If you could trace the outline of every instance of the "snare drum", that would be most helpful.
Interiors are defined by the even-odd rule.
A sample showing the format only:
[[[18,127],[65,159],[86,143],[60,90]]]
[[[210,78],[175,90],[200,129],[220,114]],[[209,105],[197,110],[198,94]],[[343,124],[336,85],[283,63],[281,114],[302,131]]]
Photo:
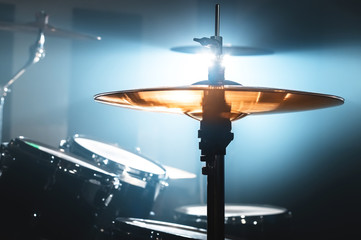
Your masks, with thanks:
[[[207,233],[205,229],[200,229],[188,226],[160,221],[140,219],[134,218],[117,218],[114,224],[112,235],[112,240],[147,240],[145,239],[154,240],[207,240]],[[227,239],[233,239],[244,240],[239,238],[224,238]]]
[[[10,239],[90,239],[95,226],[101,225],[99,218],[107,207],[112,202],[112,198],[120,188],[120,184],[115,175],[70,154],[63,153],[57,149],[29,139],[20,137],[10,141],[7,145],[2,145],[0,173],[0,187],[1,195],[0,202],[1,210],[0,219],[1,233]]]
[[[113,173],[119,178],[122,186],[120,193],[113,197],[113,205],[116,217],[126,217],[147,218],[151,212],[154,202],[158,195],[160,190],[166,185],[166,170],[159,164],[138,155],[125,150],[117,146],[99,141],[79,135],[75,135],[69,139],[60,143],[60,147],[66,151],[81,157],[96,165],[100,168]]]
[[[291,212],[284,208],[266,205],[248,205],[226,204],[225,207],[225,233],[230,236],[241,237],[248,239],[289,239],[291,234]],[[177,208],[175,210],[174,218],[177,223],[202,228],[207,228],[207,206],[202,204],[198,205],[190,205]]]

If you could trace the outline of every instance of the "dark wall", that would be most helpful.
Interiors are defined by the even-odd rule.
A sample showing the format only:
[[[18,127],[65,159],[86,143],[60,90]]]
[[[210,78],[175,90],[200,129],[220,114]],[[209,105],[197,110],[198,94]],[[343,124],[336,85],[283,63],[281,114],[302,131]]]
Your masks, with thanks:
[[[82,9],[74,9],[73,14],[73,24],[75,31],[84,32],[102,37],[102,41],[74,41],[72,48],[72,73],[70,88],[70,101],[68,127],[68,135],[71,136],[77,133],[103,139],[108,139],[109,142],[120,142],[123,147],[128,147],[129,142],[134,142],[129,138],[135,138],[137,125],[132,113],[120,113],[119,109],[98,103],[93,100],[93,95],[106,91],[115,91],[114,87],[127,81],[131,81],[132,72],[122,67],[131,61],[137,64],[134,57],[140,50],[141,42],[141,34],[142,20],[140,16],[131,14]],[[109,129],[110,125],[114,129]],[[123,75],[127,74],[126,79]]]
[[[198,30],[201,35],[205,34],[209,35],[214,33],[214,4],[220,3],[221,7],[221,35],[224,37],[225,43],[237,44],[270,48],[276,52],[324,47],[324,46],[337,43],[352,42],[357,43],[361,36],[361,30],[356,26],[359,24],[361,8],[360,2],[356,0],[319,0],[315,1],[311,0],[299,1],[271,0],[260,0],[256,1],[248,0],[239,1],[231,0],[218,1],[212,0],[198,0]]]

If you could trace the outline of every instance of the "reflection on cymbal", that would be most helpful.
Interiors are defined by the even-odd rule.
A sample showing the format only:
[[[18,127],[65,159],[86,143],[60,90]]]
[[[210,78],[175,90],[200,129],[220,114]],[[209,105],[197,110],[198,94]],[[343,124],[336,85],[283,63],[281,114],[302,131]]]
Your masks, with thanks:
[[[187,115],[198,120],[202,120],[203,98],[205,94],[209,95],[216,92],[223,91],[226,105],[229,105],[229,112],[221,113],[223,117],[228,118],[233,121],[241,118],[249,114],[255,114],[278,113],[300,111],[310,110],[335,106],[343,104],[344,100],[340,97],[316,93],[280,89],[256,87],[247,87],[240,85],[223,85],[219,86],[201,85],[189,85],[191,86],[175,87],[153,88],[111,92],[98,94],[94,96],[95,101],[127,108],[158,112],[178,113]]]
[[[262,55],[266,55],[273,54],[273,51],[265,49],[251,47],[237,46],[223,46],[222,48],[222,52],[224,55],[237,56],[249,56]],[[171,48],[171,50],[177,52],[193,54],[206,53],[211,53],[211,49],[201,46],[183,46],[179,47],[175,47]]]
[[[59,37],[79,39],[101,40],[101,37],[76,32],[57,28],[49,24],[48,23],[48,15],[43,12],[36,13],[36,21],[27,23],[0,22],[0,30],[19,32],[38,33],[40,28],[43,29],[45,35],[49,35]]]
[[[163,168],[166,169],[167,177],[168,175],[169,179],[191,179],[196,178],[196,175],[192,173],[176,168],[169,166],[162,165]]]

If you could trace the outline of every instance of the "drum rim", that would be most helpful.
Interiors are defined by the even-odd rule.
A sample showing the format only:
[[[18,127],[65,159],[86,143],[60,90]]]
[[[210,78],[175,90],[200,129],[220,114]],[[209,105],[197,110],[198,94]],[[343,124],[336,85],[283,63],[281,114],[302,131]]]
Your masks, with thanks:
[[[73,143],[91,153],[91,151],[80,144],[76,141],[77,138],[81,138],[90,140],[113,146],[138,156],[150,162],[160,168],[163,172],[162,174],[158,174],[145,171],[130,167],[128,167],[114,161],[110,159],[107,159],[115,163],[115,164],[124,166],[122,169],[124,173],[128,173],[126,174],[120,174],[113,172],[112,173],[116,175],[122,179],[122,175],[127,175],[127,177],[132,177],[143,180],[144,182],[144,178],[152,178],[156,177],[158,181],[159,180],[166,180],[167,177],[166,170],[161,164],[140,154],[134,152],[122,147],[116,146],[113,144],[104,140],[90,136],[82,134],[74,134],[74,135],[68,138],[63,145],[69,145]],[[101,159],[106,159],[106,158],[100,155],[96,154],[92,152],[93,154],[94,154]],[[145,181],[148,182],[148,180]]]
[[[145,224],[159,225],[159,226],[176,228],[182,230],[192,232],[194,232],[198,234],[202,234],[205,237],[207,237],[207,230],[203,228],[199,228],[191,226],[181,224],[177,223],[161,221],[157,220],[148,219],[134,218],[130,217],[130,218],[123,217],[120,217],[116,218],[115,223],[122,224],[126,224],[136,228],[141,228],[141,227],[135,224],[130,223],[133,222],[139,222]],[[172,233],[162,231],[160,230],[155,230],[150,228],[146,228],[147,230],[152,231],[156,231],[160,232],[164,234],[170,235]],[[225,240],[238,239],[230,236],[226,236]],[[178,237],[182,237],[189,238],[189,236],[175,235]]]
[[[27,154],[34,153],[35,151],[41,154],[47,154],[51,158],[58,159],[58,164],[59,166],[65,163],[70,164],[82,169],[82,172],[77,172],[76,176],[81,176],[85,174],[84,171],[88,172],[89,171],[93,172],[93,176],[103,177],[105,182],[109,182],[110,178],[114,185],[118,185],[118,181],[114,174],[104,170],[80,157],[73,154],[64,152],[59,149],[55,147],[32,139],[24,136],[20,136],[10,140],[9,144],[7,146],[8,150],[10,153],[15,150],[13,148]],[[86,165],[81,165],[75,162],[73,162],[61,157],[42,150],[35,147],[30,143],[38,145],[41,147],[49,149],[52,151],[59,153],[59,155],[63,155],[77,160],[86,163]],[[19,147],[25,147],[30,150],[30,153]],[[87,164],[91,165],[92,168],[86,167]]]
[[[120,221],[124,223],[133,222],[139,222],[149,224],[164,226],[174,227],[179,229],[186,230],[194,231],[200,233],[205,233],[206,235],[206,229],[198,228],[190,226],[180,224],[176,223],[160,221],[159,220],[145,219],[137,218],[129,217],[131,218],[123,217],[120,217],[116,218],[116,221]],[[135,226],[137,225],[132,225]]]

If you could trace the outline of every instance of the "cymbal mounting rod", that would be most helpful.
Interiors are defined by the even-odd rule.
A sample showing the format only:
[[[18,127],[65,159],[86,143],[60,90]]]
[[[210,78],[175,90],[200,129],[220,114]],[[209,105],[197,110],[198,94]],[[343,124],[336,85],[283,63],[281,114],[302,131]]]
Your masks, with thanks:
[[[215,36],[211,36],[210,38],[205,37],[201,38],[194,38],[193,40],[199,43],[203,46],[211,49],[212,52],[215,56],[215,60],[214,58],[213,63],[208,69],[208,78],[210,85],[223,85],[224,80],[224,73],[225,69],[223,65],[222,66],[223,52],[222,54],[223,42],[222,38],[220,35],[220,5],[216,3],[215,10]]]
[[[215,6],[215,36],[218,37],[220,36],[220,6],[221,5],[217,4]]]

